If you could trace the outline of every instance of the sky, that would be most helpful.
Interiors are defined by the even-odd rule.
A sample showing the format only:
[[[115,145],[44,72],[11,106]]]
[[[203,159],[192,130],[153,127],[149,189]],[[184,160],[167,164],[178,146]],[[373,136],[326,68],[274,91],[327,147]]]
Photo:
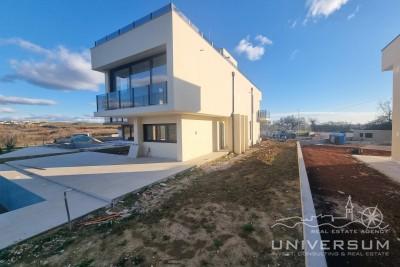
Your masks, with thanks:
[[[392,90],[392,74],[381,71],[381,49],[400,33],[400,1],[396,0],[223,0],[176,0],[172,2],[219,47],[224,47],[237,59],[240,70],[263,91],[262,107],[270,111],[272,119],[292,114],[316,119],[320,122],[341,121],[364,123],[377,117],[377,106],[379,102],[391,100]],[[91,70],[89,49],[94,46],[94,41],[139,18],[169,3],[167,0],[117,1],[93,0],[89,1],[69,0],[1,0],[0,5],[0,119],[30,119],[64,121],[91,121],[96,108],[95,96],[104,92],[104,78],[102,74]]]

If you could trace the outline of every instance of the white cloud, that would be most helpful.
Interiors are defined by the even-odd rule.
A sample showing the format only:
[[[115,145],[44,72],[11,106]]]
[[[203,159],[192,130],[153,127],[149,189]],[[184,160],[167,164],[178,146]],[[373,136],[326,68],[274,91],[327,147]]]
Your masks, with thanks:
[[[350,20],[354,18],[359,11],[360,7],[358,4],[357,6],[353,12],[347,16],[347,19]]]
[[[257,41],[262,45],[271,45],[272,43],[272,42],[268,37],[261,35],[257,35],[255,38],[256,42]]]
[[[297,20],[293,20],[295,21],[289,22],[290,24],[290,28],[292,28],[292,29],[296,27],[297,25]]]
[[[253,44],[250,40],[249,36],[240,40],[239,44],[237,45],[235,49],[238,54],[245,54],[247,58],[251,61],[255,61],[261,59],[265,52],[265,46],[267,45],[271,45],[272,41],[268,38],[265,36],[261,35],[257,35],[254,40],[258,42],[258,44]]]
[[[62,46],[50,50],[25,40],[17,38],[11,39],[4,39],[0,40],[0,44],[9,44],[16,45],[34,54],[41,56],[41,59],[37,60],[32,59],[26,60],[10,60],[10,65],[14,73],[3,76],[1,81],[8,81],[23,80],[29,83],[50,89],[67,90],[81,90],[98,91],[99,85],[105,82],[103,74],[91,70],[90,56],[88,50],[77,52],[73,52]]]
[[[39,121],[60,122],[85,122],[102,123],[104,122],[104,118],[94,117],[87,114],[83,114],[82,116],[67,116],[60,114],[52,114],[36,115],[33,114],[24,116],[23,115],[17,116],[0,116],[0,121],[11,121],[9,120],[16,121]]]
[[[13,104],[32,105],[55,105],[56,103],[55,101],[46,99],[24,98],[26,97],[5,96],[1,95],[0,96],[0,104],[6,105],[7,104]]]
[[[15,113],[16,111],[14,109],[5,107],[6,108],[0,107],[0,113]]]
[[[306,5],[308,8],[308,12],[307,17],[311,17],[316,18],[322,16],[327,17],[336,11],[338,11],[342,6],[346,4],[349,0],[308,0],[306,1]],[[305,23],[307,22],[306,20]]]
[[[300,116],[308,119],[312,118],[317,119],[317,121],[321,123],[330,122],[337,122],[360,123],[366,123],[373,120],[377,117],[377,112],[321,112],[317,111],[315,112],[299,112]],[[279,113],[271,114],[271,120],[278,120],[279,118],[291,115],[298,116],[298,112],[294,112],[290,113]]]

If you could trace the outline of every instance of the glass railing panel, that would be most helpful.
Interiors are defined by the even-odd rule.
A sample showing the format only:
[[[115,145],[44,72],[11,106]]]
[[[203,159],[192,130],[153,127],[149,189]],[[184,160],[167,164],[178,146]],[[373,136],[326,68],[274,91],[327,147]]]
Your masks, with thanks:
[[[120,95],[120,101],[121,105],[120,108],[128,108],[133,106],[132,92],[133,91],[129,89],[127,90],[123,90],[119,91]]]
[[[150,105],[159,105],[166,104],[167,102],[167,83],[165,82],[161,82],[163,83],[152,84],[150,90]]]
[[[108,109],[107,104],[107,95],[105,94],[101,95],[98,95],[97,98],[97,111],[103,111]]]
[[[138,87],[134,88],[134,106],[136,107],[141,106],[145,106],[149,105],[149,86],[141,86],[143,87]]]
[[[120,106],[119,95],[119,91],[114,91],[116,92],[112,92],[108,93],[108,109],[118,109]]]

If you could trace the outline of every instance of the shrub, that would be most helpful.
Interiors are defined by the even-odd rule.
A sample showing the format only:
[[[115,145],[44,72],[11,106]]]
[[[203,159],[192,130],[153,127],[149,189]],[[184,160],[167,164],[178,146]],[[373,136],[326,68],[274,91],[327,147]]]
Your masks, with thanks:
[[[249,234],[253,232],[255,230],[253,225],[250,223],[246,223],[248,224],[244,224],[242,227],[242,230],[244,233]]]
[[[17,141],[17,136],[15,135],[8,135],[4,137],[3,143],[7,150],[8,151],[9,151],[16,147],[15,146]]]

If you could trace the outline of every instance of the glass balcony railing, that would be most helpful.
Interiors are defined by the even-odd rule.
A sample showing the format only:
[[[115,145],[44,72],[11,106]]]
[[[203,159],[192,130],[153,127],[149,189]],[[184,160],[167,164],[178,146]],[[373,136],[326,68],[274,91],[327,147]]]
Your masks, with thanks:
[[[160,83],[154,84],[151,85],[124,90],[111,92],[101,95],[97,95],[97,112],[102,111],[120,109],[136,107],[140,107],[152,105],[161,105],[167,103],[167,82]]]

